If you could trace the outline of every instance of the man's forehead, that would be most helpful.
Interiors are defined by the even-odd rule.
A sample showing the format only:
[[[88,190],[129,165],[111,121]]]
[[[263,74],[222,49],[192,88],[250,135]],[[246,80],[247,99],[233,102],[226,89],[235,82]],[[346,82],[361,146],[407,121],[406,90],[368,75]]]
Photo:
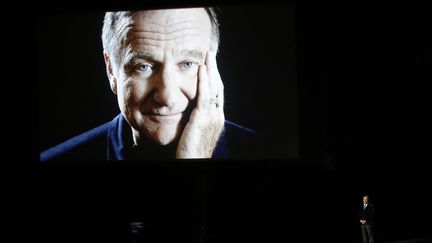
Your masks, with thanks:
[[[205,10],[201,8],[195,8],[191,9],[180,9],[158,10],[152,10],[142,11],[135,13],[129,27],[127,35],[127,43],[132,45],[134,50],[152,48],[150,47],[158,48],[193,49],[197,48],[202,49],[208,49],[210,44],[211,36],[211,25],[210,20]]]
[[[164,55],[167,54],[165,51],[159,49],[149,48],[148,49],[136,50],[130,49],[129,53],[128,51],[128,55],[131,59],[140,58],[146,59],[159,60],[164,59]],[[173,57],[178,57],[193,58],[199,60],[204,60],[206,55],[206,54],[203,50],[197,49],[171,49],[171,50],[167,52]]]
[[[149,10],[139,11],[134,14],[132,18],[133,26],[137,26],[144,27],[150,29],[154,29],[163,28],[167,29],[174,28],[177,26],[194,25],[199,25],[203,26],[210,25],[210,20],[204,8],[187,8],[183,9],[171,9],[153,10]]]

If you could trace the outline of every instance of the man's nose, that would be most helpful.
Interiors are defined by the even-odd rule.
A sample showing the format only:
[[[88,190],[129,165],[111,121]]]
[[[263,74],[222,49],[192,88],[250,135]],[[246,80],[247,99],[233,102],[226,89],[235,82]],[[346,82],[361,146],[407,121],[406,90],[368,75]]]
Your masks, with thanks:
[[[174,70],[172,70],[168,68],[163,68],[155,85],[156,85],[154,96],[155,101],[159,103],[161,106],[165,106],[171,108],[175,106],[176,100],[176,96],[178,95],[179,89],[176,77]]]

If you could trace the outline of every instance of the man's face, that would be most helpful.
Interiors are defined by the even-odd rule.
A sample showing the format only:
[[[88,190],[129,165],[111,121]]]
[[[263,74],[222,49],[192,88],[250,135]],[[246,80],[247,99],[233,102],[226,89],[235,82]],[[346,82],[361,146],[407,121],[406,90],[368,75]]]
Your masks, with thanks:
[[[364,204],[368,204],[368,197],[366,196],[363,197],[363,202]]]
[[[179,138],[189,115],[187,111],[192,107],[197,93],[197,78],[198,66],[204,63],[207,52],[210,46],[211,36],[211,25],[210,20],[205,10],[201,8],[194,9],[156,10],[138,12],[132,17],[133,22],[127,36],[127,46],[119,62],[119,66],[113,67],[113,73],[110,79],[113,90],[117,95],[120,109],[131,126],[134,134],[134,139],[142,140],[144,137],[158,144],[163,145],[169,144]]]

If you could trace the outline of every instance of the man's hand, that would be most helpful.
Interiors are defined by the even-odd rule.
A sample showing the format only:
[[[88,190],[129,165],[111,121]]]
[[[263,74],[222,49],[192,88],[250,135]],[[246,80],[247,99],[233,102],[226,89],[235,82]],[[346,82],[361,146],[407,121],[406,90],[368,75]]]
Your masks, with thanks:
[[[360,220],[361,225],[362,224],[366,224],[366,220]]]
[[[206,56],[205,64],[200,66],[198,72],[197,105],[191,113],[189,121],[186,125],[181,136],[177,147],[176,156],[178,158],[211,158],[219,137],[223,130],[225,120],[223,108],[224,97],[223,88],[223,84],[217,68],[216,57],[216,52],[208,52]],[[210,102],[214,99],[218,99],[219,105]]]

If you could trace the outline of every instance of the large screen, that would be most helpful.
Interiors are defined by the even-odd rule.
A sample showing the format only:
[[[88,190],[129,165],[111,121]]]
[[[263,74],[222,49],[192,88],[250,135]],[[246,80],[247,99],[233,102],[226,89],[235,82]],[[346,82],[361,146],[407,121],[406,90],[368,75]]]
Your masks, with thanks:
[[[262,4],[217,6],[213,9],[219,25],[219,45],[217,55],[217,69],[224,87],[223,93],[224,99],[223,113],[226,121],[232,122],[246,131],[254,131],[259,137],[259,144],[244,142],[239,142],[237,135],[228,128],[224,129],[229,151],[233,147],[241,152],[233,158],[248,159],[299,159],[299,101],[297,78],[296,51],[295,8],[294,4],[281,4]],[[37,26],[37,53],[39,97],[39,148],[41,152],[113,120],[121,111],[131,126],[139,127],[139,122],[146,123],[143,119],[125,115],[128,104],[121,109],[119,94],[114,92],[108,74],[102,38],[101,39],[105,12],[99,11],[69,11],[67,12],[44,12],[39,15]],[[178,128],[177,139],[166,140],[161,134],[157,139],[156,143],[169,147],[176,147],[185,129],[185,125]],[[174,11],[167,23],[167,33],[175,27],[171,22],[183,19],[181,9],[160,9],[152,11]],[[175,91],[154,86],[146,91],[140,90],[135,92],[173,92],[170,97],[177,97],[177,105],[183,101]],[[142,25],[151,29],[154,23],[143,20]],[[188,107],[192,110],[198,98],[191,99]],[[147,128],[147,134],[158,133],[152,128]],[[163,68],[166,63],[160,62],[158,73]],[[191,115],[192,111],[186,115],[185,124]],[[188,26],[179,26],[183,29],[187,34]],[[132,133],[128,127],[124,133]],[[74,150],[70,146],[62,150]],[[151,65],[152,70],[156,70],[156,65]],[[155,102],[143,106],[154,106]],[[158,119],[157,128],[162,127]],[[115,65],[113,56],[110,64]],[[122,87],[119,79],[117,88]],[[133,140],[128,134],[126,140]],[[179,92],[184,92],[182,85]],[[83,144],[89,142],[84,138]],[[231,155],[222,157],[230,159]],[[165,109],[160,107],[157,112]],[[195,44],[202,44],[198,40]],[[178,81],[183,78],[177,76]],[[122,30],[118,28],[113,32]]]

